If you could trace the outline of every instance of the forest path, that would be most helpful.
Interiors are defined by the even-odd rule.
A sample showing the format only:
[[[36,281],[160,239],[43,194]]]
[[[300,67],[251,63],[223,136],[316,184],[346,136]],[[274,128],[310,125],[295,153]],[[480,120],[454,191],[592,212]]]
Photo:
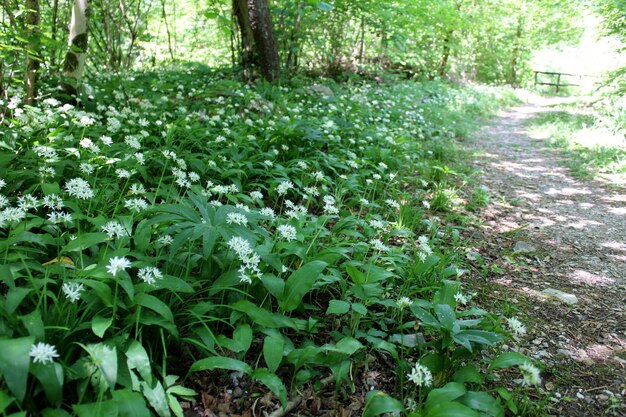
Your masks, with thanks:
[[[493,275],[494,298],[501,297],[527,318],[529,333],[523,342],[522,351],[545,363],[543,388],[537,393],[551,405],[550,414],[560,416],[598,416],[611,415],[626,416],[624,401],[626,394],[626,190],[613,188],[598,180],[582,182],[573,178],[561,163],[563,159],[542,140],[531,137],[525,125],[527,120],[541,112],[556,111],[551,107],[565,102],[562,98],[535,98],[524,105],[510,109],[488,123],[467,146],[480,155],[474,162],[483,172],[480,182],[490,188],[491,202],[482,215],[482,223],[477,232],[482,238],[481,253],[503,272]]]

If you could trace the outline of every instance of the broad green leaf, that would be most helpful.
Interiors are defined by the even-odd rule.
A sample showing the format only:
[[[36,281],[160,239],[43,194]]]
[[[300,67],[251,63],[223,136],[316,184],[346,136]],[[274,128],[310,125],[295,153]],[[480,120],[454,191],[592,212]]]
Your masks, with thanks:
[[[133,242],[137,251],[145,253],[150,243],[151,233],[151,227],[147,220],[145,219],[138,223],[135,230]]]
[[[281,337],[270,336],[266,336],[264,340],[263,349],[263,353],[264,359],[270,372],[276,372],[282,360],[284,351],[284,339]]]
[[[458,401],[475,410],[480,411],[490,417],[504,417],[504,409],[499,401],[495,399],[487,392],[479,392],[469,391]]]
[[[427,409],[433,408],[436,404],[447,403],[451,402],[464,395],[467,391],[463,384],[455,382],[450,382],[441,388],[433,389],[428,395],[425,404]]]
[[[460,290],[461,283],[457,281],[446,280],[442,280],[443,286],[435,294],[433,298],[433,305],[446,304],[453,308],[456,306],[456,301],[455,296]]]
[[[117,381],[118,371],[117,351],[115,346],[111,347],[103,343],[96,343],[98,344],[81,345],[90,355],[94,363],[98,365],[98,367],[102,374],[110,389],[114,388]]]
[[[101,233],[87,233],[79,235],[77,238],[71,241],[63,248],[62,252],[67,252],[78,251],[83,250],[100,243],[104,242],[109,236],[105,233]]]
[[[348,273],[348,274],[352,279],[355,284],[360,285],[364,284],[366,281],[366,275],[354,266],[352,265],[346,264],[345,268]]]
[[[326,2],[322,1],[318,1],[316,5],[318,9],[328,12],[334,10],[334,6]]]
[[[246,363],[236,359],[218,356],[197,360],[191,367],[189,372],[195,372],[207,370],[219,369],[223,369],[243,372],[244,374],[252,374],[252,368]]]
[[[21,322],[27,330],[30,336],[32,336],[39,340],[43,340],[45,335],[44,324],[40,312],[37,310],[35,310],[30,313],[26,315],[19,317]]]
[[[10,395],[5,391],[4,390],[0,390],[0,413],[4,413],[7,408],[14,402],[15,402],[15,398]]]
[[[498,369],[507,368],[520,365],[530,361],[528,357],[520,353],[516,352],[506,352],[499,355],[493,359],[488,369]]]
[[[136,304],[154,311],[166,320],[170,322],[174,322],[173,315],[168,305],[156,297],[146,293],[140,293],[136,295],[135,300],[134,300]]]
[[[239,352],[245,352],[249,349],[253,339],[253,333],[251,327],[247,324],[240,324],[235,330],[233,334],[233,341],[237,343],[240,348]]]
[[[233,310],[239,311],[245,313],[254,323],[267,328],[284,328],[284,327],[296,329],[297,327],[293,319],[287,317],[281,314],[271,312],[258,306],[247,300],[240,300],[231,306]]]
[[[117,401],[111,400],[101,401],[93,403],[83,404],[77,404],[72,407],[74,411],[78,417],[118,417],[119,415],[118,406]]]
[[[63,368],[59,363],[46,364],[32,363],[30,371],[42,385],[47,399],[53,405],[58,406],[61,404],[62,398],[63,383],[64,379]]]
[[[106,331],[111,325],[113,321],[112,317],[110,318],[106,318],[96,315],[92,320],[91,327],[94,334],[101,338],[103,337]]]
[[[145,382],[141,382],[141,389],[144,396],[148,401],[152,407],[157,413],[161,417],[170,417],[171,415],[166,393],[161,383],[157,381],[156,386],[152,387]]]
[[[442,327],[447,330],[453,331],[456,319],[455,313],[452,309],[448,304],[437,304],[436,307],[436,312],[438,320]]]
[[[124,390],[118,390],[113,392],[112,401],[116,401],[119,414],[120,417],[151,417],[150,411],[147,407],[144,399],[141,394],[126,389]]]
[[[368,310],[367,309],[363,304],[355,302],[356,303],[352,303],[352,310],[356,313],[360,314],[364,316],[367,315]]]
[[[293,273],[286,282],[285,286],[285,290],[279,302],[280,309],[284,311],[291,311],[295,309],[300,305],[305,294],[310,291],[319,276],[326,267],[326,263],[318,260],[307,263]]]
[[[285,284],[284,280],[272,274],[262,274],[261,281],[268,292],[277,298],[280,298],[284,292]]]
[[[472,365],[466,365],[455,372],[453,376],[453,380],[460,383],[471,382],[479,384],[482,384],[484,378],[476,368]]]
[[[285,408],[287,404],[287,391],[283,383],[277,375],[268,371],[268,370],[264,368],[260,368],[255,370],[251,375],[252,378],[259,381],[269,388],[276,396],[280,399],[282,407]]]
[[[152,372],[150,359],[144,347],[137,340],[133,340],[126,353],[128,370],[136,369],[144,380],[151,385],[152,383]]]
[[[29,353],[35,339],[34,337],[22,337],[24,338],[0,340],[0,372],[8,388],[20,402],[24,400],[26,393],[28,373],[29,373],[30,359]]]
[[[419,319],[420,323],[427,327],[431,327],[436,329],[440,329],[440,323],[431,313],[420,307],[414,303],[409,307],[415,316]]]
[[[496,333],[490,331],[480,330],[463,330],[454,334],[453,337],[455,341],[465,347],[471,352],[472,350],[471,342],[478,343],[476,344],[490,346],[504,339]]]
[[[381,391],[370,391],[366,396],[366,401],[362,416],[363,417],[373,417],[388,413],[390,414],[403,413],[407,412],[400,401]]]
[[[426,417],[481,417],[481,415],[468,407],[464,405],[457,402],[443,402],[435,405],[429,409],[425,416]]]
[[[350,308],[350,303],[346,301],[338,300],[331,300],[328,307],[326,311],[326,314],[345,314],[349,312]]]
[[[31,292],[31,288],[19,287],[10,288],[7,292],[5,306],[7,313],[11,314],[16,310],[27,295]]]
[[[331,344],[327,344],[322,347],[324,350],[341,353],[347,355],[351,355],[363,347],[363,346],[358,340],[351,337],[345,337],[334,345]]]

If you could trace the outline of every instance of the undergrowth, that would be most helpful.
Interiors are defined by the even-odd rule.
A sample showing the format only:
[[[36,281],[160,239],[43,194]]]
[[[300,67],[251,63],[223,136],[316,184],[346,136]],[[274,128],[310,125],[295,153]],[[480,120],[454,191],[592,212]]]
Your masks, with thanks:
[[[246,399],[270,391],[283,408],[299,388],[331,376],[341,396],[359,391],[367,395],[361,411],[369,416],[390,412],[419,416],[499,416],[520,413],[514,397],[498,384],[503,369],[516,375],[524,387],[539,383],[538,370],[529,358],[513,351],[500,353],[499,344],[524,334],[524,326],[513,317],[503,317],[472,306],[471,296],[463,288],[463,274],[487,268],[449,220],[458,216],[464,174],[452,141],[466,134],[478,118],[511,101],[511,94],[497,89],[408,82],[385,85],[356,82],[343,85],[328,83],[332,93],[319,94],[309,79],[295,78],[283,85],[245,85],[222,74],[196,70],[104,76],[90,82],[92,95],[80,109],[46,98],[39,107],[22,107],[17,98],[10,102],[0,141],[0,374],[0,414],[15,416],[183,416],[182,402],[194,401],[207,378],[246,391],[237,407],[250,407]],[[472,209],[485,204],[484,192],[474,190]],[[365,374],[380,376],[372,386],[362,383]]]

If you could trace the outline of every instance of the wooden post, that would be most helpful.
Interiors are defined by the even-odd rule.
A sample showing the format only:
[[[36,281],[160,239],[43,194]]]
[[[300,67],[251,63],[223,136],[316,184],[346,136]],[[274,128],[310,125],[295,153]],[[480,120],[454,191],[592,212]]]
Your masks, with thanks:
[[[556,93],[560,92],[559,91],[561,77],[561,73],[558,73],[557,78],[556,89]]]
[[[538,71],[534,71],[534,86],[536,87],[538,83]]]

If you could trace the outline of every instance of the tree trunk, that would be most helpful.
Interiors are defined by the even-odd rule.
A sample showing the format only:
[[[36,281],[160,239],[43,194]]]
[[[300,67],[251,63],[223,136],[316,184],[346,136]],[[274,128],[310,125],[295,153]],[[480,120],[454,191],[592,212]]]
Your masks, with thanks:
[[[441,78],[446,75],[450,53],[451,48],[450,47],[450,43],[453,35],[453,31],[449,31],[446,36],[444,40],[444,44],[443,48],[442,57],[439,65],[439,69],[438,73]]]
[[[162,0],[161,4],[162,6],[162,18],[165,26],[167,37],[168,45],[168,49],[170,56],[171,60],[173,61],[175,60],[172,45],[171,39],[171,35],[167,18],[166,9],[166,1]]]
[[[68,94],[76,99],[77,97],[79,83],[83,73],[88,45],[88,28],[89,0],[74,0],[70,27],[69,46],[68,52],[66,53],[63,70],[64,79],[61,85],[62,91]]]
[[[25,97],[25,104],[31,106],[35,104],[37,93],[37,82],[39,75],[40,60],[41,60],[39,52],[40,8],[38,0],[27,0],[26,27],[29,33],[29,43],[27,52],[25,82],[26,86]]]
[[[239,64],[243,67],[246,77],[250,74],[246,74],[256,65],[254,38],[248,10],[248,5],[246,0],[233,0],[232,6],[233,8],[233,16],[238,28],[240,45],[239,43]]]
[[[54,49],[50,55],[50,68],[56,68],[56,61],[57,55],[56,50],[57,50],[56,46],[57,34],[58,12],[59,0],[54,0],[53,4],[52,17],[52,22],[51,37],[55,45]]]
[[[249,18],[256,48],[259,58],[262,73],[265,79],[272,82],[279,76],[280,68],[277,44],[272,23],[268,2],[267,0],[247,0]]]
[[[514,87],[518,87],[518,64],[519,56],[521,52],[522,45],[523,25],[523,17],[520,15],[518,18],[518,24],[516,30],[514,44],[510,63],[510,67],[509,84]]]

